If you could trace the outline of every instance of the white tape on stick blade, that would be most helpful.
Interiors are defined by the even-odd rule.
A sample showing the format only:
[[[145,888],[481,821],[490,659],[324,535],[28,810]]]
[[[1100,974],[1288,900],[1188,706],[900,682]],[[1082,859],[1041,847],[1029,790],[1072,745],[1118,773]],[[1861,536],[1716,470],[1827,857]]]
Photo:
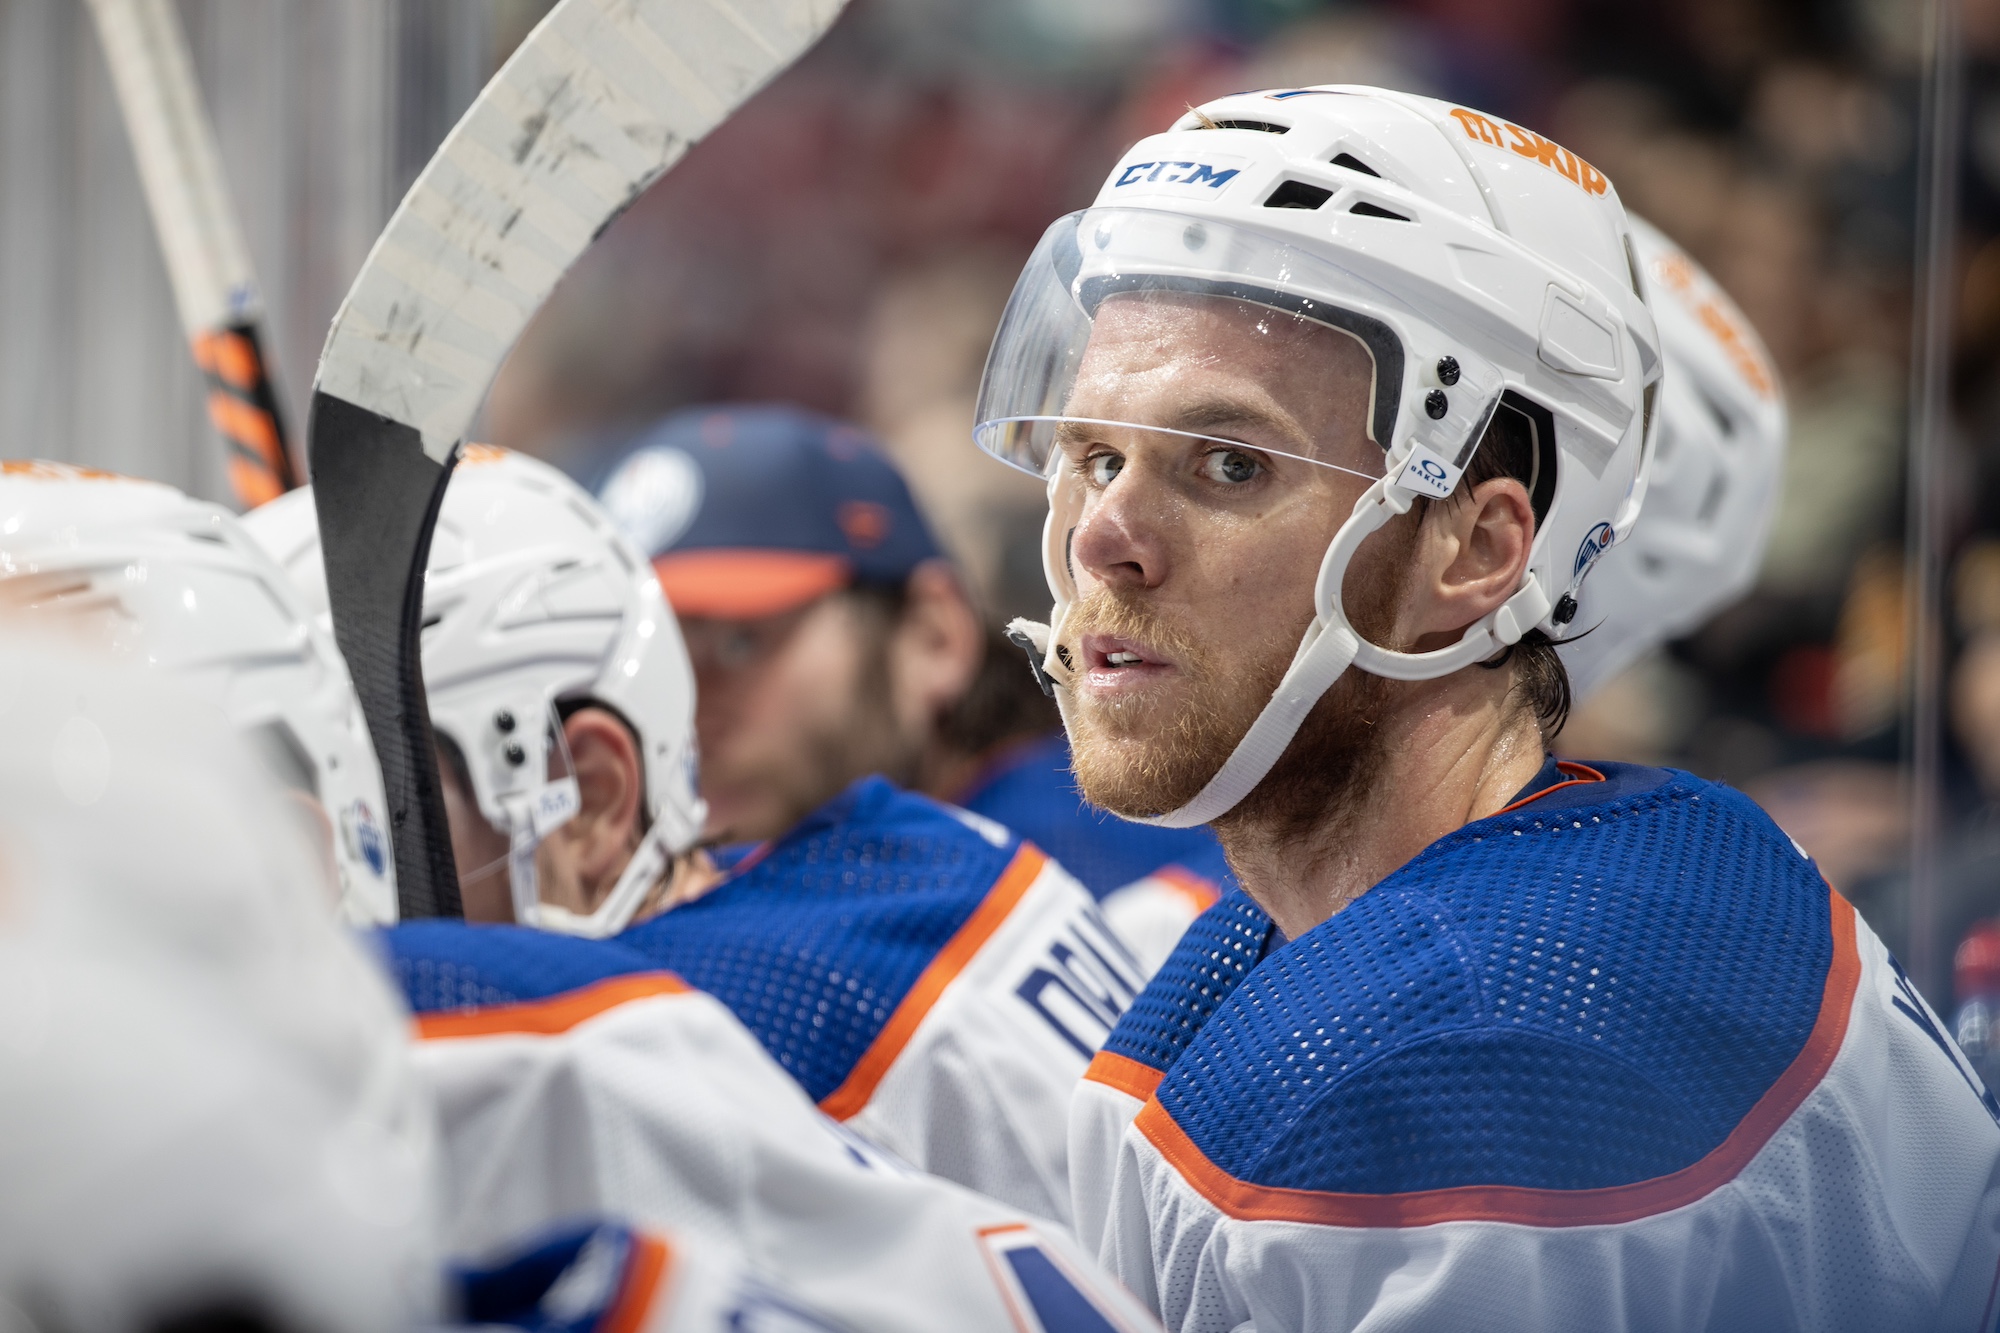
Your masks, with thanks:
[[[418,650],[423,572],[438,504],[457,449],[503,359],[558,280],[609,221],[749,97],[806,50],[837,17],[842,0],[561,0],[483,90],[399,205],[335,317],[319,366],[307,438],[335,629],[364,704],[384,772],[404,915],[457,915],[459,902],[425,706]]]
[[[442,462],[471,421],[500,362],[562,274],[611,218],[823,32],[841,6],[834,0],[655,0],[651,3],[565,0],[535,29],[446,139],[380,237],[335,319],[321,362],[317,389],[418,429],[427,455]]]

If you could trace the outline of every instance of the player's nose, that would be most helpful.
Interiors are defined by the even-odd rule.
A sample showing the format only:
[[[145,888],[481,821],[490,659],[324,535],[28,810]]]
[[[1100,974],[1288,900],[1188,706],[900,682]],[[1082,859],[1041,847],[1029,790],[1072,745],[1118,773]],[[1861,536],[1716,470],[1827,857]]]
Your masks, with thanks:
[[[1129,468],[1097,496],[1069,537],[1068,552],[1073,576],[1085,575],[1105,585],[1155,589],[1165,581],[1170,569],[1170,535],[1172,498],[1139,468]]]

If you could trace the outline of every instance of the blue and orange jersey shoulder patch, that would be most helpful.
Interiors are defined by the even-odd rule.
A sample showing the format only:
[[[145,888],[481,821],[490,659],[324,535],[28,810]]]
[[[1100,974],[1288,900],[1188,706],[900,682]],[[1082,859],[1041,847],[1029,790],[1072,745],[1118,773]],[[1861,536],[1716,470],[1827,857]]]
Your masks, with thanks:
[[[1603,764],[1601,778],[1546,786],[1544,795],[1447,835],[1330,920],[1268,954],[1185,1046],[1139,1126],[1210,1199],[1241,1214],[1383,1226],[1479,1215],[1533,1221],[1608,1221],[1720,1183],[1817,1082],[1838,1046],[1858,973],[1852,913],[1760,809],[1738,793],[1679,772]]]
[[[1003,920],[1046,861],[1040,852],[1011,836],[988,837],[938,803],[867,778],[781,839],[742,859],[736,872],[710,894],[623,932],[615,942],[720,999],[830,1114],[852,1114],[940,991]]]

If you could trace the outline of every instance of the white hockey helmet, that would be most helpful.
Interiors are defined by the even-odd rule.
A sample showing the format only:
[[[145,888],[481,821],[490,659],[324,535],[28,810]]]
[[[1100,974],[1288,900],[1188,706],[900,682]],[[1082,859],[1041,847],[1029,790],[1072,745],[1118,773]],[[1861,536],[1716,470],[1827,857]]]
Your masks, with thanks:
[[[317,799],[332,826],[341,915],[356,925],[394,921],[397,903],[392,854],[381,819],[386,808],[382,781],[362,710],[330,630],[315,624],[287,578],[227,510],[162,484],[48,461],[0,461],[0,603],[100,616],[116,650],[190,683],[243,731],[286,784]]]
[[[557,470],[524,454],[476,444],[466,448],[446,491],[434,534],[426,577],[421,659],[433,728],[462,754],[478,808],[510,841],[509,868],[515,916],[520,923],[571,934],[606,936],[625,928],[670,860],[696,843],[706,815],[695,786],[694,677],[676,621],[647,562],[592,497]],[[587,917],[540,900],[533,853],[543,838],[576,812],[579,796],[562,741],[561,709],[584,701],[610,707],[632,727],[642,749],[649,829],[615,887]],[[328,604],[310,491],[294,491],[247,516],[252,531],[322,611]]]
[[[1645,508],[1634,531],[1605,556],[1586,588],[1575,624],[1584,632],[1560,649],[1576,698],[1583,699],[1659,644],[1691,631],[1744,593],[1757,575],[1775,517],[1788,428],[1785,395],[1772,360],[1751,324],[1710,275],[1661,232],[1630,214],[1630,234],[1659,332],[1664,369],[1658,400],[1658,431]]]
[[[1213,298],[1339,329],[1366,348],[1375,370],[1367,433],[1383,450],[1383,470],[1319,560],[1314,619],[1284,680],[1222,769],[1187,806],[1145,822],[1191,827],[1224,814],[1264,778],[1318,698],[1349,665],[1399,680],[1435,678],[1489,657],[1535,628],[1559,641],[1573,631],[1583,582],[1603,552],[1632,529],[1645,494],[1652,392],[1660,371],[1657,337],[1627,240],[1624,210],[1603,174],[1530,130],[1441,101],[1357,85],[1236,94],[1207,104],[1127,151],[1090,208],[1057,221],[1045,235],[1014,290],[987,362],[974,436],[990,454],[1046,477],[1051,505],[1042,558],[1055,603],[1051,628],[1019,623],[1057,686],[1071,674],[1055,651],[1075,586],[1066,551],[1083,498],[1058,460],[1062,432],[1104,427],[1210,438],[1163,421],[1082,419],[1070,404],[1097,311],[1107,299]],[[1530,488],[1538,523],[1529,572],[1513,597],[1448,648],[1401,653],[1359,640],[1340,604],[1341,577],[1361,541],[1419,498],[1450,496],[1496,412],[1516,412],[1534,440],[1537,466]]]
[[[312,879],[315,854],[261,767],[185,675],[147,670],[141,651],[121,662],[37,635],[38,616],[0,609],[0,1180],[0,1327],[139,1332],[230,1310],[261,1314],[279,1328],[348,1333],[425,1326],[440,1315],[433,1108],[411,1068],[408,1012],[367,950],[329,914]],[[197,577],[179,583],[201,601],[216,585]],[[178,567],[145,564],[148,584]]]

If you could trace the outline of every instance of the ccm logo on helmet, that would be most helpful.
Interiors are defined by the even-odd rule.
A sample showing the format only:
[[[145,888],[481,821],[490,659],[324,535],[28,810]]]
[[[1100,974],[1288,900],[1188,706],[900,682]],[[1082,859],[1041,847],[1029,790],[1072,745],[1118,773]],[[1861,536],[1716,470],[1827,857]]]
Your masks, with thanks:
[[[1581,158],[1540,135],[1512,123],[1497,122],[1481,113],[1462,108],[1452,108],[1450,114],[1461,126],[1468,137],[1485,144],[1510,149],[1518,155],[1536,160],[1567,178],[1591,195],[1605,195],[1609,185],[1608,178]]]
[[[1142,184],[1166,184],[1205,185],[1212,189],[1218,189],[1239,173],[1240,168],[1217,169],[1214,165],[1189,161],[1136,162],[1127,166],[1113,183],[1113,188]]]

